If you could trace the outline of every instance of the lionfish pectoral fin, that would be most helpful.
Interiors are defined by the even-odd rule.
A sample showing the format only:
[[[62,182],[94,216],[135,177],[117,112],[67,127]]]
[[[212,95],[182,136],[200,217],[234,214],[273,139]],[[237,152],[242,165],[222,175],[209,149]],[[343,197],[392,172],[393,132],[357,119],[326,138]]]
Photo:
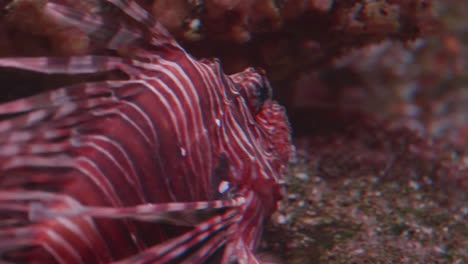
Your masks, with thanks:
[[[107,56],[92,56],[60,57],[22,57],[0,58],[0,67],[12,68],[31,71],[48,74],[86,74],[104,72],[115,70],[121,70],[125,72],[125,70],[130,68],[129,63],[122,58]]]
[[[14,259],[14,263],[52,263],[39,261],[35,262],[23,261],[17,262],[15,256],[23,255],[20,252],[37,249],[42,250],[57,261],[53,263],[70,263],[70,258],[77,262],[71,262],[74,263],[79,263],[82,259],[78,251],[74,249],[68,241],[57,232],[53,226],[41,225],[26,225],[22,226],[0,227],[0,259],[5,260]],[[73,233],[83,238],[82,234],[74,230]]]
[[[231,240],[235,231],[235,226],[241,217],[238,210],[232,209],[221,215],[215,216],[203,222],[196,225],[191,231],[160,244],[158,244],[143,251],[138,254],[126,259],[114,263],[116,264],[132,264],[155,263],[159,264],[173,262],[190,264],[203,263],[219,249]]]
[[[208,213],[219,209],[234,210],[246,202],[242,196],[234,199],[188,202],[150,203],[120,208],[110,207],[84,206],[70,196],[38,191],[0,191],[0,212],[3,210],[20,213],[28,213],[30,222],[37,222],[60,217],[88,217],[99,218],[122,219],[131,219],[155,222],[171,220],[172,224],[182,223],[186,224],[190,222],[189,226],[194,226],[203,221],[189,220],[190,219],[180,220],[185,216],[199,216],[204,212]]]
[[[24,214],[28,217],[21,222],[5,223],[0,226],[0,255],[10,251],[32,246],[39,246],[47,250],[52,242],[49,237],[52,231],[47,225],[42,225],[43,221],[72,218],[78,217],[93,218],[132,219],[149,221],[164,219],[167,213],[202,210],[224,209],[221,213],[193,225],[191,230],[181,235],[149,248],[129,258],[116,262],[122,264],[157,263],[166,263],[176,261],[180,263],[203,263],[233,238],[236,225],[242,216],[238,207],[245,202],[243,198],[232,200],[180,203],[154,204],[148,204],[131,207],[120,208],[102,207],[85,207],[72,197],[67,195],[38,191],[0,191],[0,212],[8,212],[8,214]],[[48,252],[54,256],[53,251]]]
[[[125,13],[132,18],[137,21],[149,28],[153,34],[154,37],[160,42],[168,42],[168,41],[172,44],[176,44],[176,42],[166,29],[149,13],[139,5],[136,1],[124,0],[105,0],[108,2],[112,3],[121,9]]]
[[[136,95],[143,91],[144,87],[137,81],[116,81],[107,81],[77,84],[54,90],[34,96],[5,103],[0,105],[0,149],[5,148],[9,144],[27,143],[29,139],[37,138],[37,131],[33,129],[42,127],[42,133],[50,132],[51,133],[57,129],[66,134],[71,132],[70,128],[75,124],[93,118],[93,115],[100,115],[111,114],[111,110],[105,110],[117,105],[128,98]],[[43,139],[42,143],[47,144],[47,139]],[[49,125],[45,131],[44,124]],[[51,121],[48,123],[42,121]],[[27,149],[27,145],[23,146]]]
[[[62,207],[59,209],[42,205],[40,201],[31,203],[28,212],[32,218],[30,220],[35,222],[58,217],[67,217],[88,216],[98,218],[104,218],[121,219],[125,218],[153,222],[167,222],[176,225],[194,226],[199,223],[201,219],[207,218],[213,212],[217,210],[235,208],[240,206],[246,201],[242,197],[234,199],[207,201],[187,202],[155,203],[150,203],[127,207],[113,208],[115,207],[79,206],[75,201],[74,206]],[[8,195],[7,193],[3,192],[3,196],[0,194],[0,202],[2,197],[15,197],[19,200],[25,200],[12,193]]]
[[[63,106],[67,103],[75,103],[89,101],[94,99],[114,97],[120,99],[135,95],[143,90],[143,87],[138,87],[138,82],[132,81],[126,81],[113,80],[107,81],[82,83],[63,87],[55,90],[53,90],[26,98],[23,98],[0,104],[0,119],[7,120],[10,118],[2,118],[2,115],[9,115],[33,111],[33,110],[46,109],[53,109]]]
[[[59,23],[76,27],[85,32],[96,42],[108,49],[118,51],[123,48],[137,45],[142,42],[151,43],[157,46],[167,43],[173,45],[177,45],[175,41],[161,24],[157,21],[135,1],[117,0],[104,0],[118,8],[124,13],[137,22],[144,26],[151,33],[151,38],[148,38],[148,34],[144,32],[139,28],[125,23],[108,23],[105,19],[105,14],[101,13],[85,12],[59,4],[53,3],[47,3],[47,10],[49,15],[55,18]]]
[[[85,12],[59,4],[53,3],[47,3],[46,8],[48,15],[54,18],[60,24],[68,26],[76,27],[87,34],[98,46],[102,45],[108,49],[113,50],[136,43],[144,38],[144,34],[140,30],[133,28],[121,23],[107,23],[102,14],[90,12]]]

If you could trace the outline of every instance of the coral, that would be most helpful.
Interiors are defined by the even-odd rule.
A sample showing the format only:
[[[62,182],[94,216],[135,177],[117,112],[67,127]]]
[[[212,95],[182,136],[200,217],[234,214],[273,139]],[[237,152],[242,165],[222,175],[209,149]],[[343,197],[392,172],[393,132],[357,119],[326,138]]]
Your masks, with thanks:
[[[330,63],[319,68],[313,68],[302,71],[290,85],[292,92],[288,96],[288,104],[296,108],[298,119],[304,120],[304,112],[313,113],[319,111],[352,111],[366,113],[391,122],[394,126],[405,127],[427,137],[435,137],[459,146],[468,144],[467,128],[468,116],[466,109],[468,102],[468,93],[466,87],[467,76],[465,71],[468,54],[466,34],[467,25],[462,18],[468,15],[468,5],[455,1],[437,1],[434,8],[438,18],[439,30],[426,37],[404,42],[397,42],[389,40],[352,50],[345,55],[335,59]],[[299,126],[295,129],[301,131],[314,122],[294,122]]]
[[[301,74],[326,68],[333,59],[348,53],[352,49],[389,39],[407,41],[431,31],[437,24],[432,13],[430,2],[426,0],[386,0],[371,1],[293,0],[286,1],[260,0],[153,0],[151,1],[139,1],[175,35],[189,53],[200,58],[215,57],[220,58],[227,73],[237,72],[249,66],[259,66],[265,69],[276,93],[282,102],[290,106],[295,106],[293,96],[302,92],[289,93],[290,89],[301,90],[289,84]],[[15,0],[4,7],[4,11],[0,18],[0,34],[4,40],[0,52],[0,56],[76,55],[100,52],[90,41],[88,36],[75,27],[71,26],[65,28],[57,23],[42,7],[47,1]],[[92,12],[105,18],[121,15],[118,11],[97,1],[77,1],[61,0],[68,5],[86,12]]]
[[[228,1],[231,5],[217,5],[215,9],[211,8],[212,2],[218,3],[222,1],[197,1],[202,11],[197,24],[202,35],[198,41],[186,41],[185,46],[193,54],[204,57],[213,56],[221,58],[227,71],[234,71],[249,65],[257,65],[266,69],[272,81],[279,83],[285,83],[294,78],[295,74],[311,67],[316,68],[354,48],[388,39],[408,40],[430,31],[429,25],[435,25],[428,1],[324,1],[298,0],[290,1],[244,0],[242,1]]]
[[[179,40],[185,41],[184,46],[193,54],[202,57],[216,57],[221,58],[227,71],[232,72],[254,65],[265,67],[274,80],[282,80],[305,65],[313,65],[335,57],[352,48],[380,41],[387,38],[406,40],[414,38],[427,30],[432,18],[428,2],[423,0],[403,1],[365,1],[299,0],[283,1],[261,0],[232,0],[228,1],[214,0],[170,0],[155,0],[142,2]],[[67,30],[57,26],[40,7],[48,1],[15,0],[8,5],[0,23],[6,26],[2,31],[8,43],[14,43],[13,47],[3,50],[4,55],[9,52],[13,55],[34,55],[35,48],[27,46],[27,38],[40,38],[42,46],[49,47],[41,50],[66,55],[89,52],[85,36],[75,31],[66,34]],[[92,9],[92,4],[80,4],[76,1],[63,1],[86,12]],[[15,36],[8,35],[12,30],[23,37],[20,42]],[[19,50],[14,50],[18,43],[26,44]],[[109,11],[96,2],[97,7]],[[102,12],[103,16],[116,13]]]

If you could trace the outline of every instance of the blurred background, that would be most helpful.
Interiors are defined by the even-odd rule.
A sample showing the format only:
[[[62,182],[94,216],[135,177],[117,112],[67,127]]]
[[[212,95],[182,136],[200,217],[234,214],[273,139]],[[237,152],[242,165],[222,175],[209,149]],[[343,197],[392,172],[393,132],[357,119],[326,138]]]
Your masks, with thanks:
[[[267,228],[263,248],[265,258],[291,263],[468,263],[468,18],[468,1],[457,0],[175,0],[138,1],[163,23],[189,53],[198,58],[219,58],[226,73],[235,73],[249,66],[262,67],[267,71],[276,99],[286,107],[290,120],[296,152],[286,179],[287,195]],[[42,10],[47,0],[2,0],[0,4],[0,56],[66,56],[104,53],[90,37],[76,28],[58,24]],[[115,77],[118,73],[72,77],[57,75],[49,76],[0,68],[0,102],[27,96],[75,82]],[[123,15],[97,0],[81,1],[63,0],[67,5],[90,12],[98,6],[103,18]]]

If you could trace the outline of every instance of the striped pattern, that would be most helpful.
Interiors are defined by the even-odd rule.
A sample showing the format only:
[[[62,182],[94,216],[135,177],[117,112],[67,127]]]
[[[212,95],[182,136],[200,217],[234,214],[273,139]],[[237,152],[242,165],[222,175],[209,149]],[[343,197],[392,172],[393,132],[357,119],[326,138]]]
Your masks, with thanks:
[[[253,253],[258,244],[263,222],[271,213],[280,197],[280,177],[290,153],[289,130],[283,109],[270,99],[271,92],[262,71],[251,69],[229,76],[224,74],[217,60],[198,61],[189,56],[150,15],[133,1],[119,0],[105,0],[145,27],[127,24],[115,16],[115,23],[108,23],[99,12],[83,13],[51,0],[44,7],[46,12],[60,23],[78,27],[90,35],[95,45],[126,56],[94,56],[55,58],[0,58],[0,66],[51,74],[58,73],[72,75],[120,70],[130,78],[123,80],[109,80],[90,83],[79,83],[28,98],[0,104],[0,260],[13,263],[192,263],[259,263]]]

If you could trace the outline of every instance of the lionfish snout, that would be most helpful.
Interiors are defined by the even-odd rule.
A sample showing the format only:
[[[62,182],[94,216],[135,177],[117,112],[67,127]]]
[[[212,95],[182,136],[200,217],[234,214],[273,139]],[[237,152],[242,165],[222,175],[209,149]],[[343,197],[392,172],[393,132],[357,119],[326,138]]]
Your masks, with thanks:
[[[242,72],[230,76],[237,85],[240,93],[246,102],[256,123],[261,131],[261,139],[266,152],[272,161],[276,159],[278,166],[277,171],[281,174],[286,164],[293,152],[291,141],[291,136],[289,122],[284,108],[272,99],[272,89],[264,70],[260,68],[248,68]]]
[[[284,190],[281,185],[282,181],[282,176],[285,172],[287,162],[291,156],[293,152],[290,133],[290,128],[285,109],[272,99],[272,90],[266,75],[265,71],[259,68],[248,68],[242,72],[230,76],[237,88],[239,94],[242,98],[250,114],[246,116],[252,119],[249,129],[256,146],[256,158],[251,166],[254,168],[253,173],[245,181],[247,188],[253,191],[255,197],[254,202],[247,203],[244,215],[245,223],[249,223],[261,219],[265,220],[276,207],[276,202],[282,198]],[[246,238],[245,241],[257,241],[256,239]],[[256,219],[249,219],[252,215],[256,215]]]

